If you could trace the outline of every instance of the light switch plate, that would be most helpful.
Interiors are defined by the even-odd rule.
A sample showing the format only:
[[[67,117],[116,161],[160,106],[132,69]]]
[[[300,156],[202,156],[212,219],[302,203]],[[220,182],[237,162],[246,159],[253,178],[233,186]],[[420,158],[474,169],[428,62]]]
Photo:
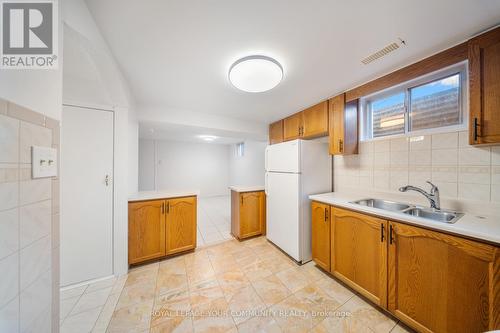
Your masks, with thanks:
[[[32,178],[39,178],[52,177],[57,176],[57,150],[53,148],[48,147],[32,146]]]

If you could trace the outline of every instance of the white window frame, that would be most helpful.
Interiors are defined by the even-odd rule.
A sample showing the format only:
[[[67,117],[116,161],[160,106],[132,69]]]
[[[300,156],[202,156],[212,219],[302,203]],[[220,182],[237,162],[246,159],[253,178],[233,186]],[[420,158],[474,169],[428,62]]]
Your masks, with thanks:
[[[378,92],[360,98],[360,141],[372,141],[390,138],[417,136],[447,132],[466,131],[468,127],[469,104],[468,89],[468,61],[464,61],[439,70],[405,82]],[[409,131],[409,115],[410,111],[408,108],[410,101],[410,97],[409,90],[455,74],[460,74],[460,94],[459,103],[461,124],[425,129]],[[400,93],[405,93],[405,129],[404,133],[373,138],[372,127],[371,113],[368,106],[371,100],[387,97]]]

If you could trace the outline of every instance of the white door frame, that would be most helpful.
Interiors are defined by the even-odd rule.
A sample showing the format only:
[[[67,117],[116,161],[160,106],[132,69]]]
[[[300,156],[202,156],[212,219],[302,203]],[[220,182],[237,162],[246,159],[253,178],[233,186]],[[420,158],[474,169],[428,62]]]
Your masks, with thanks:
[[[113,176],[111,184],[112,186],[112,222],[111,220],[112,234],[111,244],[112,252],[112,275],[108,277],[102,277],[95,279],[68,286],[63,289],[72,288],[81,285],[86,285],[86,284],[106,279],[117,275],[116,272],[116,258],[115,239],[117,236],[115,232],[117,230],[115,229],[116,217],[115,210],[117,209],[116,192],[115,180],[116,168],[116,130],[116,114],[114,106],[100,105],[96,104],[86,103],[71,102],[67,101],[68,102],[63,102],[63,107],[71,107],[85,109],[89,109],[101,111],[106,112],[111,112],[113,115],[113,149],[112,164]],[[64,141],[60,143],[64,146]],[[64,126],[63,122],[60,126]]]

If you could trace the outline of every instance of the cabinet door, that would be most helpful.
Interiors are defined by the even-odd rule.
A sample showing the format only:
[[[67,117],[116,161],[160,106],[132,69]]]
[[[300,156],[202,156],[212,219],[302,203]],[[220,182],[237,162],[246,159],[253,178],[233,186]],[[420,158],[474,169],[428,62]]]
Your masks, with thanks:
[[[327,271],[330,271],[330,237],[331,233],[330,224],[330,206],[316,202],[312,202],[312,257],[315,263]]]
[[[269,143],[272,144],[283,142],[283,120],[280,120],[276,122],[269,125]]]
[[[197,213],[197,204],[196,197],[185,197],[181,198],[171,199],[167,200],[166,213],[166,240],[167,254],[172,254],[196,248],[197,225],[196,223]]]
[[[332,207],[332,219],[331,238],[332,242],[331,269],[333,274],[374,302],[385,308],[387,307],[387,227],[387,221],[366,215]]]
[[[329,150],[331,155],[340,155],[357,154],[358,150],[358,99],[345,104],[345,94],[340,95],[332,98],[329,102]]]
[[[469,140],[470,144],[483,144],[500,143],[500,34],[500,27],[477,37],[469,41],[469,89],[470,101]]]
[[[263,224],[265,211],[264,208],[264,192],[260,191],[258,192],[250,192],[240,193],[240,238],[245,238],[253,236],[263,234]]]
[[[283,130],[284,140],[286,141],[296,139],[300,137],[302,132],[302,114],[303,113],[299,112],[283,120]]]
[[[132,264],[164,256],[166,254],[165,249],[165,204],[164,200],[153,200],[155,201],[134,202],[129,204],[128,212],[129,218],[128,247],[128,252],[129,264]]]
[[[328,133],[328,101],[324,101],[303,111],[303,131],[302,136],[305,138],[313,138],[322,136],[326,136]]]
[[[452,236],[398,223],[390,222],[389,269],[389,294],[388,307],[391,312],[418,331],[423,332],[482,332],[500,328],[500,269],[499,248]]]

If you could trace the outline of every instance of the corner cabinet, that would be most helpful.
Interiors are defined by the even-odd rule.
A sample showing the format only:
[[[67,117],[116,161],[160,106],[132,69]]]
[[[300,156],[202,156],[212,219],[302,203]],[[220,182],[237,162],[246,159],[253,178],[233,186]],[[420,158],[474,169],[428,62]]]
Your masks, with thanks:
[[[335,276],[358,291],[373,302],[385,308],[387,303],[387,239],[386,235],[387,221],[373,217],[338,208],[332,208],[331,249],[331,272]]]
[[[500,328],[500,253],[497,247],[449,235],[390,221],[389,270],[389,291],[388,310],[419,332],[482,332]]]
[[[241,192],[231,191],[231,233],[239,240],[259,235],[265,234],[266,217],[265,204],[265,195],[264,191]]]
[[[329,100],[329,150],[331,155],[341,155],[358,154],[358,100],[356,100],[345,103],[345,94],[341,94]]]
[[[189,197],[133,202],[129,202],[128,209],[128,260],[129,264],[135,264],[177,253],[194,249],[196,246],[196,220],[197,202],[195,197]]]
[[[470,40],[468,44],[469,72],[469,92],[470,108],[469,131],[469,142],[471,145],[480,144],[496,144],[500,143],[500,37],[500,28],[496,28]]]

